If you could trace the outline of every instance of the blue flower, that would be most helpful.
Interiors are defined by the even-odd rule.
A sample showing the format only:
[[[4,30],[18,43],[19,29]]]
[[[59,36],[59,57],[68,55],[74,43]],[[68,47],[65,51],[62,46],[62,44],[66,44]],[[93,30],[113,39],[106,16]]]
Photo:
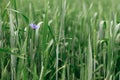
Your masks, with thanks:
[[[40,27],[38,25],[31,23],[30,26],[32,29],[38,29]]]

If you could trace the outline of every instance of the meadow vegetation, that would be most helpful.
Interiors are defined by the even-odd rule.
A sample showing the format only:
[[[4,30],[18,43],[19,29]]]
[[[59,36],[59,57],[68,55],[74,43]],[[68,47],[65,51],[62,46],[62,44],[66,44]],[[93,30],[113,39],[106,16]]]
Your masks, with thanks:
[[[0,0],[0,80],[120,80],[120,0]],[[35,24],[40,27],[36,29],[31,28],[29,24]]]

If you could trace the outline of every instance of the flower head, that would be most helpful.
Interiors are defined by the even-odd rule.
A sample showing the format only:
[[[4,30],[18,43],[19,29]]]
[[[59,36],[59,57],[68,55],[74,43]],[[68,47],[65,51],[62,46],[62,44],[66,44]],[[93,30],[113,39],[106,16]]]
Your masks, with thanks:
[[[38,25],[31,23],[30,26],[32,29],[38,29],[40,27]]]

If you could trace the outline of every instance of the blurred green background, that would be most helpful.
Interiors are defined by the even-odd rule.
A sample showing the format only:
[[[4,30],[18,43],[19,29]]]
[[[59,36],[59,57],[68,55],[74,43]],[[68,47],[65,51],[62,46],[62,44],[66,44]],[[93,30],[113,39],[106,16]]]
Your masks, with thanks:
[[[120,0],[0,0],[0,79],[3,80],[119,80],[120,78]],[[31,23],[33,23],[40,26],[40,28],[34,30],[30,26]]]

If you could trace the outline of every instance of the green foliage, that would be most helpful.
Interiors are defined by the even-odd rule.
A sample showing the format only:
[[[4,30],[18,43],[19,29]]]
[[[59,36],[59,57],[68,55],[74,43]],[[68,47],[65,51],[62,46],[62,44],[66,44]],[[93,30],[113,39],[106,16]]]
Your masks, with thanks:
[[[51,0],[53,1],[45,0],[1,0],[0,3],[0,79],[3,80],[118,80],[120,75],[120,35],[120,12],[119,0],[81,0]],[[41,27],[35,30],[28,26],[32,23],[36,24]]]

